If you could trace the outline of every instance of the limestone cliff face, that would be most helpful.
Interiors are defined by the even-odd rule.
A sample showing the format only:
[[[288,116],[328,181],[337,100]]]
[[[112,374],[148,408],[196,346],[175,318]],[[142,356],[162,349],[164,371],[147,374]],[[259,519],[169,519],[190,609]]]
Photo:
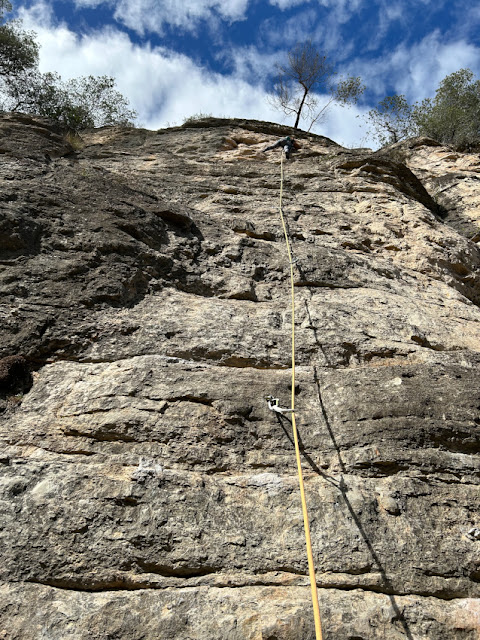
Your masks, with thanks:
[[[290,307],[287,259],[278,215],[279,154],[261,152],[284,132],[273,124],[209,119],[191,127],[156,132],[105,128],[86,134],[84,149],[74,151],[47,123],[19,115],[0,118],[1,179],[0,206],[0,376],[1,490],[0,638],[12,640],[116,639],[127,640],[306,640],[314,637],[303,528],[290,425],[269,411],[264,397],[271,393],[288,406],[290,377]],[[480,392],[480,235],[479,156],[453,153],[421,138],[378,152],[344,149],[324,137],[301,135],[302,148],[286,166],[284,204],[295,260],[297,355],[296,405],[325,639],[344,640],[411,639],[472,640],[480,637]]]

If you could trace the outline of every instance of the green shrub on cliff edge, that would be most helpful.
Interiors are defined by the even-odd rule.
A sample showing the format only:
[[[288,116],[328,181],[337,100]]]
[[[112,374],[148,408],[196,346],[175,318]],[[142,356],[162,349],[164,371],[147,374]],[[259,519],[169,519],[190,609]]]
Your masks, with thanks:
[[[38,45],[35,40],[35,34],[22,29],[21,21],[15,20],[5,22],[4,12],[11,11],[12,7],[8,0],[0,0],[0,89],[0,108],[4,111],[18,111],[46,117],[51,119],[68,131],[77,132],[83,129],[107,125],[117,125],[132,126],[136,113],[129,108],[128,102],[121,93],[115,90],[115,79],[107,76],[92,76],[76,78],[65,82],[57,73],[41,73],[38,69]]]
[[[390,144],[414,135],[423,135],[434,139],[443,144],[450,145],[460,150],[472,149],[480,147],[480,80],[475,79],[473,72],[469,69],[461,69],[443,78],[433,98],[427,98],[410,106],[403,95],[388,96],[378,104],[376,108],[369,111],[367,118],[371,134],[383,145]]]
[[[421,104],[416,104],[413,109],[413,117],[420,133],[460,149],[466,149],[480,145],[480,81],[474,79],[474,73],[469,69],[461,69],[443,78],[433,99],[424,99]]]

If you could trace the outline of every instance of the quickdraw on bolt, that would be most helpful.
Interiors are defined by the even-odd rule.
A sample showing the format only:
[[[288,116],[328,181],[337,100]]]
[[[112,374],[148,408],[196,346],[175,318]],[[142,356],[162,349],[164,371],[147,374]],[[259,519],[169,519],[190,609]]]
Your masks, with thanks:
[[[294,409],[282,408],[279,405],[279,399],[274,397],[270,395],[266,397],[269,409],[278,413],[283,414],[290,413],[294,413]]]

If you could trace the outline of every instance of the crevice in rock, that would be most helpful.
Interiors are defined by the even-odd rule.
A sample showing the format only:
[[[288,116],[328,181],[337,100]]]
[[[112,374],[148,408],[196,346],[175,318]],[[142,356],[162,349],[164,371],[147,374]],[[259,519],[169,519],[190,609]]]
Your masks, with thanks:
[[[436,351],[445,351],[447,350],[444,345],[438,344],[433,344],[424,336],[412,335],[410,339],[417,344],[423,347]]]
[[[30,578],[23,581],[27,583],[61,590],[93,593],[126,591],[159,590],[172,588],[172,584],[168,582],[165,584],[144,582],[134,579],[120,579],[89,584],[59,579],[40,579]],[[468,591],[458,590],[453,591],[403,590],[386,589],[376,585],[366,585],[334,583],[323,583],[321,579],[316,580],[318,590],[359,591],[387,596],[391,598],[398,597],[412,596],[436,599],[442,601],[452,601],[472,597]],[[247,581],[240,584],[235,584],[235,576],[226,574],[224,582],[219,582],[217,578],[212,586],[216,588],[233,589],[243,589],[261,586],[288,589],[290,585],[281,584],[268,574],[264,576],[258,574],[256,579],[254,575]],[[149,573],[165,578],[178,578],[182,580],[181,589],[200,589],[203,584],[182,584],[184,580],[206,577],[217,573],[216,570],[201,572],[185,576],[170,573],[170,571],[162,572],[149,570]],[[289,575],[298,576],[308,578],[307,574],[295,574]],[[304,588],[310,589],[306,582]],[[293,589],[299,585],[291,585]],[[279,572],[285,576],[287,573]]]
[[[70,450],[69,451],[63,450],[50,449],[45,447],[37,447],[40,449],[47,452],[61,455],[74,456],[87,456],[89,457],[97,455],[97,453],[92,451],[84,450],[79,449],[74,451]]]
[[[65,428],[64,435],[72,437],[81,437],[90,439],[99,442],[109,442],[138,443],[144,442],[144,441],[125,434],[119,434],[118,432],[102,430],[97,431],[94,433],[86,433],[76,429]],[[156,440],[150,439],[151,443]]]
[[[170,403],[177,402],[190,402],[212,407],[214,400],[209,399],[204,397],[192,395],[187,394],[183,396],[169,397],[165,399]]]
[[[21,355],[12,355],[0,359],[0,414],[7,410],[14,409],[22,403],[24,397],[30,390],[33,384],[33,378],[26,358]]]
[[[357,285],[353,284],[349,285],[344,284],[340,285],[333,284],[320,281],[306,280],[294,281],[294,286],[297,287],[322,288],[334,290],[337,289],[349,289],[362,287],[364,286],[360,283]]]
[[[159,564],[137,559],[135,563],[138,567],[147,573],[152,573],[167,578],[175,578],[188,579],[197,578],[219,573],[218,568],[206,565],[204,566],[195,568],[186,566],[174,567]]]
[[[262,359],[256,359],[232,354],[228,355],[226,350],[214,351],[210,351],[206,349],[198,348],[194,348],[187,352],[180,352],[173,354],[166,354],[172,358],[179,358],[200,364],[206,364],[221,367],[239,368],[244,369],[249,368],[263,370],[281,370],[288,369],[289,365],[276,364]]]
[[[136,591],[140,590],[165,588],[161,586],[149,585],[145,583],[120,579],[113,581],[109,581],[94,583],[88,585],[80,582],[60,579],[40,579],[30,578],[25,580],[26,583],[38,585],[69,591],[87,592],[91,593],[117,591]]]
[[[245,235],[248,237],[259,240],[271,242],[276,242],[276,236],[271,232],[258,232],[247,229],[233,227],[233,231],[238,234]]]
[[[365,461],[360,461],[352,465],[352,469],[362,469],[374,472],[374,477],[384,477],[393,476],[409,469],[410,465],[406,463],[401,463],[397,461],[389,460],[383,460],[375,461],[367,460]]]
[[[136,505],[142,504],[142,502],[131,496],[125,496],[127,497],[120,498],[116,498],[112,501],[117,505],[123,507],[138,506]]]

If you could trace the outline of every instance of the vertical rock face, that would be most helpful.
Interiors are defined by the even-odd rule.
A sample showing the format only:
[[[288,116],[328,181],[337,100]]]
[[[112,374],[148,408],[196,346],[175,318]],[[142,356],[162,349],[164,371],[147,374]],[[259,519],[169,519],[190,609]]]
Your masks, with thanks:
[[[1,117],[0,273],[0,375],[1,493],[0,638],[19,640],[49,639],[304,640],[314,637],[302,519],[290,422],[269,411],[264,396],[273,394],[287,407],[290,393],[290,328],[289,269],[279,218],[280,155],[261,151],[284,133],[269,123],[209,120],[160,132],[106,128],[85,134],[84,147],[76,152],[44,121],[9,115]],[[471,640],[480,637],[480,392],[480,322],[478,157],[452,153],[428,140],[411,141],[376,154],[366,150],[347,150],[320,136],[300,135],[302,147],[285,167],[284,207],[295,260],[296,405],[324,637],[337,640],[406,639]]]

